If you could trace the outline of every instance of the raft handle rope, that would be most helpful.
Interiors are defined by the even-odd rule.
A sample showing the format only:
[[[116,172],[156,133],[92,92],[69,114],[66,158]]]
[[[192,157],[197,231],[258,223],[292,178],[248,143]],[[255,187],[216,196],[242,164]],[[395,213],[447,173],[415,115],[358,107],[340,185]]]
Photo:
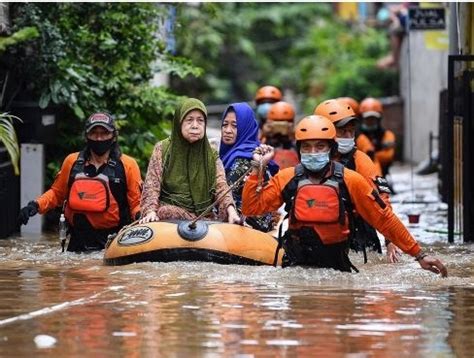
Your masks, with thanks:
[[[230,185],[228,189],[210,205],[197,217],[191,221],[188,226],[190,230],[194,230],[196,227],[196,222],[200,220],[210,212],[215,205],[219,202],[231,191],[252,171],[254,167],[252,165],[248,170],[231,185]]]

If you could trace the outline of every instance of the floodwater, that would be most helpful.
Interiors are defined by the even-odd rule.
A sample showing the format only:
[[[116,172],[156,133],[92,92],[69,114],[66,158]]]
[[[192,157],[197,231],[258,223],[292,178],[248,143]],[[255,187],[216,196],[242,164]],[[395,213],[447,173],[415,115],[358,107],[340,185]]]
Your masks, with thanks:
[[[449,277],[444,279],[421,269],[414,260],[405,255],[398,264],[388,264],[383,256],[369,254],[369,263],[364,265],[360,255],[352,255],[352,260],[361,272],[352,274],[323,269],[257,267],[200,263],[145,263],[114,267],[102,265],[102,253],[84,254],[61,254],[56,235],[45,235],[41,237],[19,237],[0,241],[0,357],[54,356],[133,357],[186,357],[193,356],[216,357],[291,357],[295,356],[368,357],[473,357],[474,346],[474,247],[457,242],[449,246],[446,242],[446,207],[437,201],[435,176],[416,178],[417,200],[431,202],[419,205],[421,222],[409,228],[425,248],[440,258],[448,267]],[[406,223],[405,213],[414,209],[400,202],[410,197],[409,176],[403,168],[393,177],[400,184],[394,188],[400,193],[394,199],[394,208]]]

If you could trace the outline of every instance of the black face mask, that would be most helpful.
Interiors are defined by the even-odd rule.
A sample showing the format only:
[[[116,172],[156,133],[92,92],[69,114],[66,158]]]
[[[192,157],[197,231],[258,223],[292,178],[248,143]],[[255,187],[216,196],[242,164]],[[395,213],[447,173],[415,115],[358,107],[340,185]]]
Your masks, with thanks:
[[[89,139],[87,139],[87,144],[91,151],[95,153],[96,155],[101,156],[105,154],[108,150],[110,150],[114,142],[114,138],[111,138],[111,139],[103,141],[97,141]]]

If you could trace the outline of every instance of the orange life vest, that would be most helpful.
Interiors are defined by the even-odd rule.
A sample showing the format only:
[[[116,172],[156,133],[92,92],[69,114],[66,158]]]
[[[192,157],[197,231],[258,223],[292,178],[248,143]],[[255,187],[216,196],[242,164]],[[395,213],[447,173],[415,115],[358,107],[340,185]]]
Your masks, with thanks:
[[[276,150],[275,148],[274,162],[277,163],[280,168],[280,170],[291,167],[295,167],[298,165],[299,161],[298,155],[296,151],[293,149],[283,149],[277,148]]]
[[[80,156],[78,160],[79,163],[74,166],[71,175],[69,192],[65,209],[65,216],[70,224],[74,226],[74,215],[79,214],[84,214],[94,229],[109,229],[119,226],[121,218],[119,205],[111,191],[109,183],[110,177],[114,177],[114,164],[108,164],[101,174],[93,177],[89,177],[83,172],[84,164],[83,158]]]
[[[341,191],[341,187],[343,184],[343,166],[339,163],[334,163],[333,173],[331,177],[319,184],[314,183],[304,175],[304,170],[301,165],[296,167],[296,175],[285,188],[283,196],[286,200],[287,204],[287,212],[290,206],[289,230],[298,230],[304,227],[311,227],[324,245],[329,245],[343,242],[348,240],[350,233],[349,217],[346,209]]]

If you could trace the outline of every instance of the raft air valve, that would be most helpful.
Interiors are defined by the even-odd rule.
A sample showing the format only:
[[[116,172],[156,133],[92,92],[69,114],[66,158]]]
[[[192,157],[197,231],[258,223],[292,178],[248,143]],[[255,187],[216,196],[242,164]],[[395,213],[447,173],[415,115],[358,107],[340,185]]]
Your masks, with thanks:
[[[180,237],[186,240],[191,241],[197,241],[205,237],[208,232],[208,226],[205,222],[201,221],[195,221],[192,226],[189,221],[183,221],[178,224],[177,230]]]

